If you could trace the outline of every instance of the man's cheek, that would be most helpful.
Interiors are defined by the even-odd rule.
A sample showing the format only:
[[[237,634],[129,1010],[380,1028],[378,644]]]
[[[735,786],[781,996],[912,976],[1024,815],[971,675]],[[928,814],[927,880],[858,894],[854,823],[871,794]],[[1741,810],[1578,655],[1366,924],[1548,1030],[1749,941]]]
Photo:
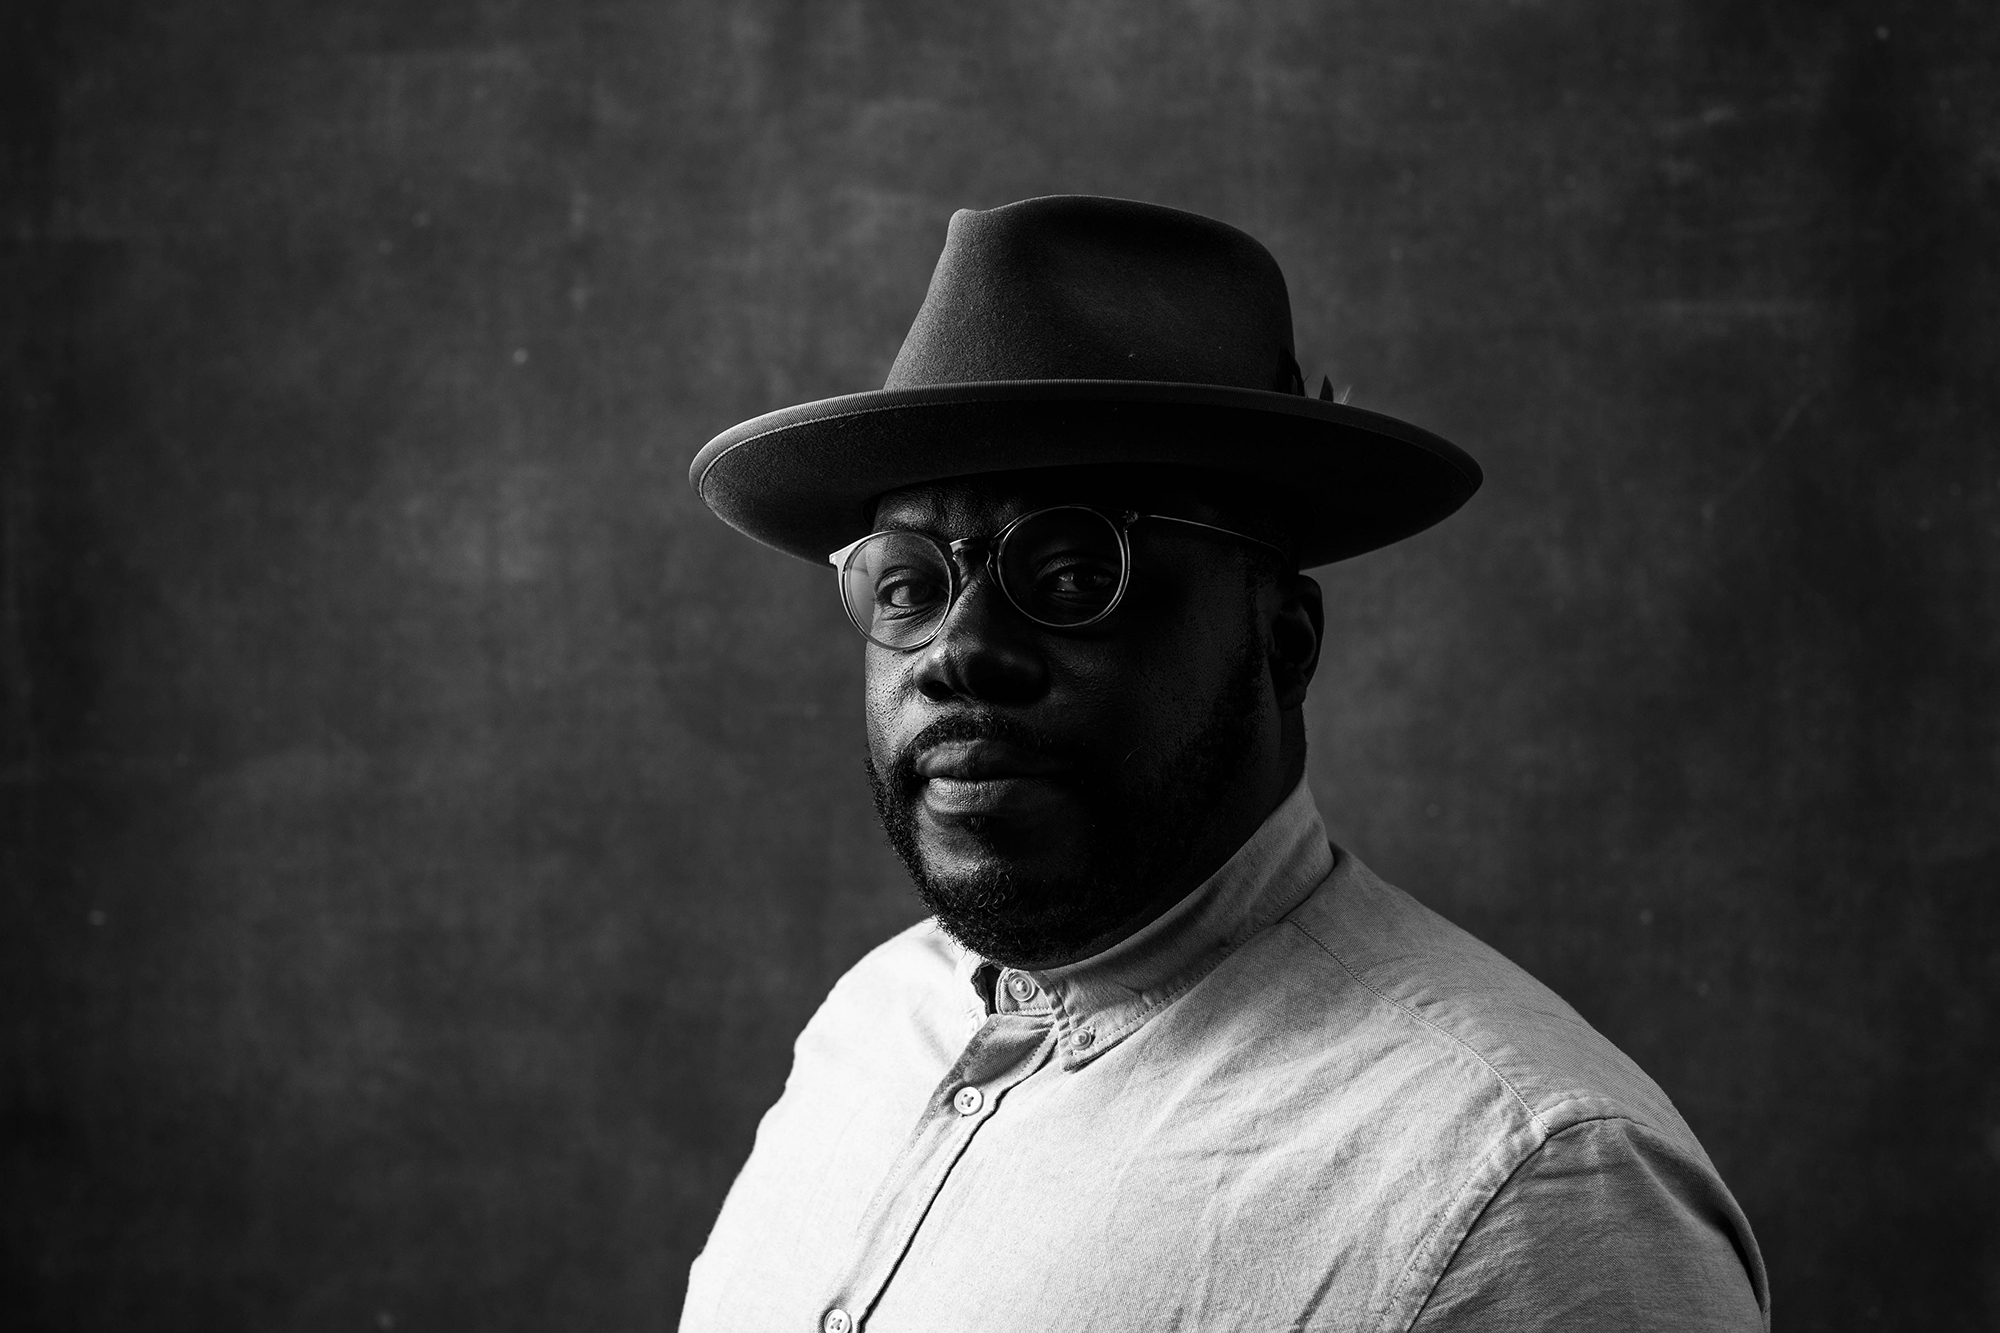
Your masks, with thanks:
[[[899,749],[901,737],[912,729],[903,725],[901,716],[904,697],[889,672],[877,670],[872,660],[864,682],[864,718],[866,743],[874,762],[885,776]]]

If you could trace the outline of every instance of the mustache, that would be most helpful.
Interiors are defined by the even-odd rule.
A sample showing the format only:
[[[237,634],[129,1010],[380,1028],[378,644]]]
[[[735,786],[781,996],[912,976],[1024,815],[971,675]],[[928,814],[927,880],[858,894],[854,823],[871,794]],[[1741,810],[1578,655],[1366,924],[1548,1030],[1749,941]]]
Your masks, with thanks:
[[[1087,752],[1017,718],[989,712],[959,712],[946,715],[925,726],[894,753],[893,770],[899,786],[913,787],[920,781],[916,767],[919,757],[936,746],[957,742],[986,741],[1001,742],[1065,764],[1080,771],[1095,767]]]

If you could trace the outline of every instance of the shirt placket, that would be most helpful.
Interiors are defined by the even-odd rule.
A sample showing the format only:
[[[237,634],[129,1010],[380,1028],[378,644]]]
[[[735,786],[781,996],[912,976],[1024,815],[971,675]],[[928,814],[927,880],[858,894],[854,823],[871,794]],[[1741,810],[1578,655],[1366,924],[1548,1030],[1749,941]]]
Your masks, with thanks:
[[[987,1017],[932,1094],[915,1129],[857,1227],[855,1257],[821,1305],[819,1333],[854,1333],[863,1323],[888,1284],[941,1187],[977,1132],[996,1112],[1004,1095],[1047,1062],[1056,1040],[1049,1014],[997,1013]]]

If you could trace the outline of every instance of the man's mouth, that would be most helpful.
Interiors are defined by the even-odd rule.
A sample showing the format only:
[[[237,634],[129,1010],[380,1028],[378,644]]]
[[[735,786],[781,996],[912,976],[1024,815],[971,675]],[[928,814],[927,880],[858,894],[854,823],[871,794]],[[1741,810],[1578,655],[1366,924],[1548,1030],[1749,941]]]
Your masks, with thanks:
[[[1026,815],[1061,798],[1061,781],[1069,766],[1040,752],[1003,740],[985,738],[941,742],[920,753],[914,768],[923,781],[922,804],[934,816],[947,819],[957,818]]]
[[[916,772],[923,778],[971,782],[1025,778],[1043,778],[1056,776],[1066,770],[1067,765],[1041,753],[1005,740],[982,738],[978,739],[947,741],[932,745],[920,754],[916,762]]]

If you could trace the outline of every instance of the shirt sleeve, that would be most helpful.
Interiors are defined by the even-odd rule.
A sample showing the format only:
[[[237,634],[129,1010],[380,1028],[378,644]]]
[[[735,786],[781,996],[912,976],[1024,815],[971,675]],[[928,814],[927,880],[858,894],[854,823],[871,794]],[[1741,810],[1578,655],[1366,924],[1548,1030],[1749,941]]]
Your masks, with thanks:
[[[1546,1333],[1618,1330],[1634,1333],[1760,1333],[1768,1328],[1768,1299],[1760,1260],[1743,1218],[1713,1169],[1642,1125],[1622,1118],[1585,1121],[1551,1136],[1503,1186],[1470,1230],[1411,1327],[1411,1333]]]

